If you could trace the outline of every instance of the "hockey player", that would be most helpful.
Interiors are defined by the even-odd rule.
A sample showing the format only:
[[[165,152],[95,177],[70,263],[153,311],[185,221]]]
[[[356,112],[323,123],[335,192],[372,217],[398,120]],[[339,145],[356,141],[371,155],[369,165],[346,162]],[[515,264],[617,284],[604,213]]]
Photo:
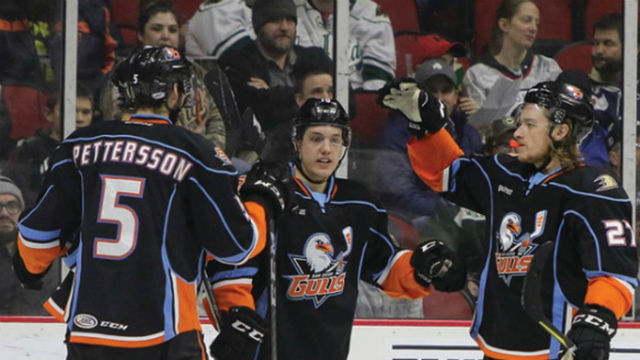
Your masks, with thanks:
[[[631,224],[631,202],[612,175],[602,170],[585,166],[579,161],[577,146],[590,130],[593,123],[593,108],[578,87],[559,82],[540,83],[526,93],[519,115],[519,123],[514,135],[517,146],[517,156],[466,157],[447,133],[441,129],[445,123],[440,103],[413,83],[397,80],[382,99],[385,106],[402,111],[410,119],[410,127],[416,136],[409,141],[408,150],[414,170],[431,187],[453,202],[486,215],[488,250],[481,275],[478,302],[471,333],[485,354],[485,359],[557,359],[561,350],[559,343],[532,320],[521,306],[521,290],[529,264],[540,244],[551,241],[554,246],[553,260],[545,267],[540,301],[548,318],[577,344],[577,360],[608,359],[611,338],[615,335],[618,319],[630,310],[638,267],[635,241]]]
[[[168,47],[148,47],[137,51],[117,67],[114,79],[126,105],[136,109],[136,113],[127,122],[109,121],[79,129],[67,138],[54,153],[39,202],[19,223],[18,250],[14,259],[14,269],[20,281],[26,284],[39,281],[55,258],[67,254],[76,265],[72,294],[66,306],[68,359],[206,359],[196,305],[196,290],[205,256],[210,255],[218,261],[229,264],[242,264],[264,248],[264,207],[254,203],[241,204],[236,191],[236,172],[223,152],[215,152],[206,139],[171,123],[185,101],[190,71],[189,64],[175,49]]]
[[[436,288],[445,283],[464,283],[464,272],[454,253],[437,240],[429,241],[415,251],[401,250],[394,246],[387,231],[387,213],[365,188],[354,181],[335,178],[334,173],[349,146],[351,133],[345,112],[337,101],[325,99],[308,99],[296,115],[292,138],[298,156],[295,162],[279,174],[254,167],[246,179],[254,190],[257,184],[290,183],[294,197],[287,197],[285,211],[275,218],[277,283],[276,326],[278,359],[347,359],[350,337],[358,290],[358,280],[363,279],[380,287],[391,297],[419,298],[428,295],[432,281]],[[267,314],[267,285],[269,274],[266,251],[245,266],[216,274],[213,278],[216,299],[243,297],[249,306],[254,304],[261,315]],[[238,338],[247,336],[236,328],[223,325],[222,332],[212,345],[212,354],[220,359],[253,359],[257,343],[248,340],[239,343]],[[261,346],[259,359],[270,359],[269,346]],[[253,318],[252,323],[261,323],[260,319]],[[265,191],[276,186],[264,186]],[[248,190],[243,187],[241,194]]]

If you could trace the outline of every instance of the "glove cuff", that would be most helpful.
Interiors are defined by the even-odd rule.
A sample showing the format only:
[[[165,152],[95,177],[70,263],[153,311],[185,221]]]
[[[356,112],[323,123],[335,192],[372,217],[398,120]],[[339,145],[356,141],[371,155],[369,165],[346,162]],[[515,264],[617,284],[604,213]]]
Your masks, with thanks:
[[[572,323],[572,327],[576,327],[583,326],[592,328],[606,335],[611,339],[616,334],[617,328],[617,320],[614,313],[609,309],[600,305],[590,304],[585,304],[574,317]]]

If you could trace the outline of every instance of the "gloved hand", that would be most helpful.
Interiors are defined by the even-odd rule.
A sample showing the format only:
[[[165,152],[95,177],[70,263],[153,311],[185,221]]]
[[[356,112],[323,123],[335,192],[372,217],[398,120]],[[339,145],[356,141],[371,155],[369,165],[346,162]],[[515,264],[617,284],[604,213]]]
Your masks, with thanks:
[[[210,349],[211,355],[218,360],[253,360],[256,354],[259,345],[261,344],[266,332],[264,321],[255,311],[247,307],[231,307],[228,313],[222,313],[222,320],[221,331],[211,344]]]
[[[42,279],[46,273],[47,273],[48,269],[41,274],[33,274],[28,271],[18,251],[16,251],[13,257],[13,269],[16,276],[20,282],[23,288],[28,289],[34,290],[38,290],[42,289],[43,283]]]
[[[611,338],[615,335],[617,328],[617,319],[613,312],[607,308],[597,305],[585,304],[574,317],[571,328],[567,335],[577,346],[577,350],[574,359],[577,360],[605,360],[609,359],[610,345]],[[563,354],[561,353],[558,358],[562,358]]]
[[[276,218],[282,213],[295,207],[295,199],[293,183],[289,167],[285,164],[267,164],[259,160],[247,174],[247,177],[240,190],[240,194],[245,201],[257,196],[261,199],[265,199],[268,205],[272,215]]]
[[[414,267],[414,279],[421,285],[426,287],[432,284],[438,291],[452,292],[461,290],[464,286],[466,281],[466,272],[464,264],[455,252],[448,248],[445,244],[438,240],[428,240],[415,249],[409,263]]]
[[[418,82],[410,78],[404,78],[393,80],[380,90],[380,95],[377,101],[384,106],[402,112],[409,120],[409,130],[417,136],[422,137],[426,132],[433,133],[437,132],[445,126],[447,121],[446,116],[445,105],[438,99],[434,96],[427,93]]]

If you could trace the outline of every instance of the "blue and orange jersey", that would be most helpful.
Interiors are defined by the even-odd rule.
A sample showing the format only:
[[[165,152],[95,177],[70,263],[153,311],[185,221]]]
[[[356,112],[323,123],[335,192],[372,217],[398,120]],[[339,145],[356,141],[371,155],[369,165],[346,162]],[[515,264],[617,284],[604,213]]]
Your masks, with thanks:
[[[122,347],[142,347],[162,343],[183,332],[200,329],[196,303],[197,288],[205,256],[230,265],[242,264],[264,249],[266,220],[263,209],[252,206],[245,207],[237,195],[236,172],[226,157],[221,156],[203,137],[172,125],[169,119],[152,115],[136,115],[126,122],[104,122],[76,131],[56,149],[40,198],[35,208],[23,217],[19,225],[20,233],[19,250],[28,271],[42,273],[56,257],[69,254],[75,264],[75,276],[70,287],[71,297],[48,303],[48,309],[67,322],[71,342]]]
[[[553,258],[544,269],[541,299],[546,316],[560,329],[567,332],[574,312],[585,304],[597,304],[612,310],[619,318],[631,308],[633,291],[638,286],[637,271],[636,241],[631,224],[631,202],[613,175],[604,170],[578,164],[542,173],[532,165],[519,162],[517,157],[506,155],[482,156],[464,156],[446,132],[441,131],[418,139],[413,138],[408,144],[409,156],[416,174],[428,185],[452,202],[485,215],[487,251],[480,279],[477,307],[471,333],[487,356],[498,359],[540,359],[555,358],[561,345],[532,320],[521,305],[521,292],[528,268],[540,244],[551,241],[554,245]]]

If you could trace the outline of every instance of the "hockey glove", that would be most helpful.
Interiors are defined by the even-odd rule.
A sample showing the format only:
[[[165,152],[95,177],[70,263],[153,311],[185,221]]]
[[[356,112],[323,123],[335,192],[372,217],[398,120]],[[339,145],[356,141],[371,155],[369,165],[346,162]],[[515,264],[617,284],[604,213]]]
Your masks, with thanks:
[[[241,188],[240,193],[245,201],[254,199],[257,197],[264,200],[258,202],[263,204],[266,202],[271,214],[276,218],[285,211],[294,207],[294,196],[291,176],[289,167],[285,164],[265,164],[259,160],[248,173],[245,182]]]
[[[466,273],[464,265],[456,253],[448,248],[445,244],[438,240],[429,240],[424,243],[414,250],[410,263],[414,268],[414,279],[421,285],[426,287],[432,284],[437,290],[447,292],[452,292],[461,290],[464,286],[466,281]]]
[[[28,271],[18,251],[16,251],[13,257],[13,270],[21,284],[23,288],[28,289],[34,290],[38,290],[42,289],[43,283],[42,279],[46,274],[48,269],[40,274],[33,274]]]
[[[402,112],[409,120],[409,130],[419,138],[423,136],[426,132],[431,133],[435,133],[444,127],[447,123],[445,105],[438,99],[434,96],[429,94],[413,79],[404,78],[402,79],[395,79],[383,88],[380,95],[380,102],[387,107]]]
[[[218,360],[250,360],[254,359],[259,346],[262,342],[265,335],[265,329],[264,320],[253,310],[247,307],[231,307],[229,312],[222,315],[223,319],[220,333],[214,340],[210,347],[211,355]]]
[[[617,328],[617,319],[612,311],[604,307],[597,305],[585,304],[577,313],[573,319],[571,328],[567,335],[576,344],[577,348],[575,356],[575,360],[605,360],[609,359],[610,345],[611,338],[615,335]],[[562,353],[558,358],[562,358]]]

